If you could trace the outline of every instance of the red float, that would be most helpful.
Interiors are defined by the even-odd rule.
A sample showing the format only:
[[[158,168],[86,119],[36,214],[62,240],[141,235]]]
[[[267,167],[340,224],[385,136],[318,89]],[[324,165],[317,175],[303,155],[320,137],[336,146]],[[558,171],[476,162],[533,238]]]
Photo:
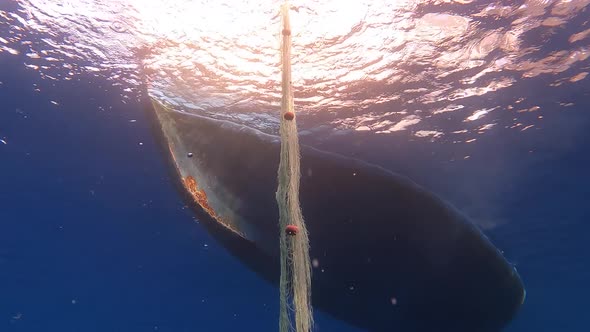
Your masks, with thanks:
[[[296,225],[287,225],[285,229],[287,235],[292,236],[296,235],[298,233],[299,229]]]
[[[293,112],[289,111],[284,114],[284,118],[285,120],[289,120],[289,121],[294,119],[295,115]]]

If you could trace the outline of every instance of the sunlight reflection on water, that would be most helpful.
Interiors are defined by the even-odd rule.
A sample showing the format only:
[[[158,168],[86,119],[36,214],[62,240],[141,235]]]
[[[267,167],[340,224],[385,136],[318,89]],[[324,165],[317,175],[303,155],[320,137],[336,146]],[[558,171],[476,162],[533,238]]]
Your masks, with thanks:
[[[519,3],[456,1],[407,1],[369,0],[351,2],[302,0],[293,2],[293,80],[298,111],[304,114],[329,114],[326,121],[336,128],[383,134],[412,129],[418,138],[437,139],[461,130],[465,121],[480,121],[482,131],[494,127],[494,113],[511,111],[514,105],[470,105],[469,98],[508,89],[520,80],[541,77],[554,85],[569,84],[584,80],[588,72],[590,29],[585,28],[579,18],[587,12],[588,0],[566,1],[526,1]],[[19,13],[0,12],[4,25],[10,25],[11,37],[0,39],[0,51],[17,54],[17,44],[28,44],[27,66],[48,79],[70,79],[82,71],[103,75],[131,91],[141,89],[141,82],[147,82],[153,96],[190,111],[205,113],[215,117],[229,118],[267,131],[277,127],[274,117],[280,98],[278,0],[241,1],[238,7],[230,1],[161,1],[157,0],[97,1],[31,1],[19,0]],[[448,113],[462,109],[468,114],[451,132],[441,130],[431,118],[448,118]],[[572,33],[565,44],[559,40],[560,49],[547,50],[544,46],[559,39],[566,26]],[[539,38],[527,37],[532,30]],[[520,129],[536,123],[523,123]]]

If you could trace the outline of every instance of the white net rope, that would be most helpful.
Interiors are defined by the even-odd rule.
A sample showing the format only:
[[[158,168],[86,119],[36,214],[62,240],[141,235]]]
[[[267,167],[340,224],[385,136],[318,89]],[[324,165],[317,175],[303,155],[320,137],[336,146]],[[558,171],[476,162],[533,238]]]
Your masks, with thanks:
[[[283,25],[281,54],[282,58],[282,95],[280,133],[281,143],[280,162],[278,172],[278,188],[276,197],[279,209],[281,277],[280,284],[280,332],[294,331],[299,332],[310,332],[313,325],[313,316],[311,302],[311,266],[309,256],[309,241],[308,236],[299,202],[300,160],[300,152],[297,128],[295,118],[293,96],[291,82],[291,31],[289,19],[289,6],[286,1],[282,8]]]

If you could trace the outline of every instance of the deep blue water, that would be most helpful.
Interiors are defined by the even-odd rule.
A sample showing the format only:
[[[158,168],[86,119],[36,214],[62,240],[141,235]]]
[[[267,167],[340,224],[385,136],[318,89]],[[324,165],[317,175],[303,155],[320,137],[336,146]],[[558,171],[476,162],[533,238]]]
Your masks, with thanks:
[[[230,331],[276,331],[278,322],[278,291],[260,279],[213,240],[185,206],[170,177],[152,132],[145,106],[138,102],[123,104],[117,90],[99,78],[79,76],[71,81],[57,83],[40,79],[36,73],[23,67],[22,57],[2,54],[0,58],[0,137],[8,143],[0,145],[0,331]],[[576,88],[559,90],[577,105],[554,115],[548,111],[547,129],[529,138],[539,152],[506,191],[503,200],[509,223],[486,232],[517,266],[527,288],[527,301],[516,319],[506,330],[513,332],[587,331],[590,321],[587,311],[590,294],[590,271],[588,241],[590,234],[590,175],[590,131],[579,128],[588,128],[590,103],[588,83],[583,83]],[[319,313],[317,318],[317,331],[355,331],[341,323]],[[491,135],[488,147],[493,155],[494,141],[509,144],[511,137]],[[520,156],[523,144],[503,146],[510,156]],[[424,165],[405,165],[418,174]],[[485,167],[485,160],[476,161],[471,167]],[[452,176],[444,179],[445,186],[453,187]],[[553,97],[539,94],[539,100],[549,100]],[[525,87],[533,97],[536,87]],[[34,83],[42,92],[34,92]]]

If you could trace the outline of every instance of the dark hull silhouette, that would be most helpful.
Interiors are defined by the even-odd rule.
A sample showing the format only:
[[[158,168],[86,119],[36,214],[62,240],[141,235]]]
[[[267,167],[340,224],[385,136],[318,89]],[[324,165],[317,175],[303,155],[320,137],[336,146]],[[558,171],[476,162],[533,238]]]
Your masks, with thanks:
[[[408,179],[365,162],[301,146],[301,205],[309,232],[313,265],[312,293],[314,306],[344,321],[370,331],[478,332],[497,331],[510,321],[524,300],[524,288],[518,274],[481,232],[450,205]],[[275,198],[280,145],[279,138],[228,122],[173,111],[153,100],[154,124],[165,152],[169,158],[174,176],[186,197],[210,231],[226,248],[265,278],[276,283],[279,276],[279,247],[278,210]]]

